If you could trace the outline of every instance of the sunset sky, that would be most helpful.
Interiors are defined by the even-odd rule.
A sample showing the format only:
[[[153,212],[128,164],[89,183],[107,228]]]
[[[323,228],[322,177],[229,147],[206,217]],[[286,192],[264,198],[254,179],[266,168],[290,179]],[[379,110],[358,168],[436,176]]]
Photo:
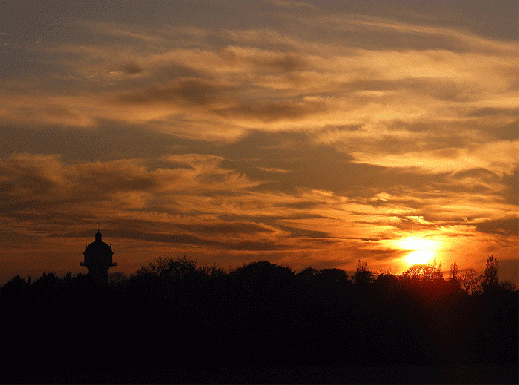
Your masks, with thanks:
[[[518,83],[518,1],[213,1],[7,0],[0,5],[0,284],[17,274],[36,277],[45,271],[87,273],[79,264],[86,244],[92,242],[98,225],[119,266],[109,271],[129,274],[158,257],[189,257],[204,266],[237,267],[251,261],[266,260],[300,270],[306,267],[354,270],[359,258],[372,270],[400,273],[412,264],[436,259],[446,271],[455,260],[460,269],[472,267],[481,272],[489,255],[499,260],[500,277],[517,283],[518,255]]]

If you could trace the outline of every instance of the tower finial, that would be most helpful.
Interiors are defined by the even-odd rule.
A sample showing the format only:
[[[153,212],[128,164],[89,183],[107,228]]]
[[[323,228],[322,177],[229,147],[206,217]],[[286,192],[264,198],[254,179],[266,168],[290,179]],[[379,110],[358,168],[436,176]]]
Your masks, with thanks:
[[[102,237],[99,227],[95,236],[95,241],[86,246],[84,254],[84,262],[80,262],[80,265],[87,267],[89,276],[97,283],[103,285],[107,285],[108,281],[108,269],[117,264],[112,261],[112,253],[111,246],[102,241]]]

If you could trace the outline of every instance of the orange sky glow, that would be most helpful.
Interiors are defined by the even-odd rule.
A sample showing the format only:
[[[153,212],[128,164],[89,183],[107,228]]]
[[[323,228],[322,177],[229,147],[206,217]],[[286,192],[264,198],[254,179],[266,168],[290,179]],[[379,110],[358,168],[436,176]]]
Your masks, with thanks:
[[[355,1],[131,1],[21,1],[1,3],[0,40],[0,284],[17,274],[38,276],[45,271],[87,273],[79,264],[86,244],[92,242],[98,225],[119,266],[111,270],[129,274],[158,257],[189,257],[203,265],[230,268],[263,259],[295,269],[338,267],[352,272],[360,258],[372,271],[400,273],[413,264],[437,261],[446,272],[452,263],[482,271],[490,254],[498,258],[500,277],[518,283],[519,246],[518,241],[518,107],[519,103],[518,6],[516,1],[479,2]]]

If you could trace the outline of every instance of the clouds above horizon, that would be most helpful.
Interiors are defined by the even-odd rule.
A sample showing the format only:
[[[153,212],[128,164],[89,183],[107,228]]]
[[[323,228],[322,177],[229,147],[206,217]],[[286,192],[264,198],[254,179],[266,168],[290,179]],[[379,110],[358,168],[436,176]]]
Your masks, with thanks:
[[[138,123],[150,129],[196,139],[235,140],[251,129],[275,131],[298,130],[317,131],[316,139],[334,146],[366,163],[395,165],[395,158],[404,154],[412,160],[403,162],[407,167],[418,155],[409,153],[410,149],[424,153],[424,159],[414,164],[426,170],[447,164],[449,160],[465,169],[477,166],[493,167],[493,171],[510,173],[509,163],[517,158],[517,136],[513,129],[517,124],[517,55],[515,43],[492,40],[452,29],[415,25],[368,16],[320,14],[320,18],[331,18],[328,24],[304,14],[297,19],[301,25],[311,24],[327,33],[323,43],[298,30],[291,37],[269,28],[244,30],[214,29],[176,26],[150,27],[102,22],[82,22],[84,30],[93,34],[92,42],[39,48],[38,52],[52,56],[54,71],[30,86],[23,80],[11,80],[0,115],[3,123],[29,126],[98,127],[101,120],[109,120],[114,123]],[[484,158],[489,151],[485,148],[473,157],[471,153],[484,146],[497,147],[502,159],[497,165]],[[421,47],[398,47],[407,37],[420,40]],[[348,30],[338,45],[336,36],[328,36]],[[381,45],[367,49],[365,44],[376,41]],[[387,141],[399,143],[387,151]],[[103,40],[93,40],[99,34]]]
[[[321,2],[212,2],[163,5],[152,2],[141,15],[109,1],[99,4],[99,14],[83,3],[77,9],[49,7],[44,18],[26,27],[33,32],[30,39],[18,38],[15,24],[0,31],[8,63],[0,94],[4,102],[0,109],[0,191],[5,231],[45,238],[67,233],[67,237],[85,237],[85,227],[102,221],[113,238],[147,241],[177,250],[187,247],[215,255],[259,253],[279,261],[308,265],[314,262],[347,265],[359,255],[387,265],[403,254],[390,240],[418,233],[424,236],[466,240],[446,246],[445,254],[454,259],[456,249],[470,257],[469,238],[478,247],[486,240],[509,258],[516,258],[518,138],[518,73],[517,38],[510,38],[510,20],[492,30],[490,14],[517,10],[517,4],[507,3],[509,8],[489,10],[481,4],[480,20],[474,17],[478,10],[459,10],[444,2],[437,10],[382,3],[371,11],[366,2],[325,3]],[[27,12],[28,21],[40,11],[36,3]]]

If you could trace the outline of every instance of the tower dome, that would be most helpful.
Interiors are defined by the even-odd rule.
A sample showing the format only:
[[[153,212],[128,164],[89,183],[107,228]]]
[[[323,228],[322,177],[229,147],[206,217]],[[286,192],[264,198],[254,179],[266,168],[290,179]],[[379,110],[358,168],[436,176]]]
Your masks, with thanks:
[[[108,283],[108,268],[118,265],[112,261],[113,252],[111,246],[102,241],[102,235],[99,229],[95,235],[95,241],[87,245],[84,253],[84,262],[79,263],[82,266],[87,267],[89,276],[98,284],[105,285]]]

